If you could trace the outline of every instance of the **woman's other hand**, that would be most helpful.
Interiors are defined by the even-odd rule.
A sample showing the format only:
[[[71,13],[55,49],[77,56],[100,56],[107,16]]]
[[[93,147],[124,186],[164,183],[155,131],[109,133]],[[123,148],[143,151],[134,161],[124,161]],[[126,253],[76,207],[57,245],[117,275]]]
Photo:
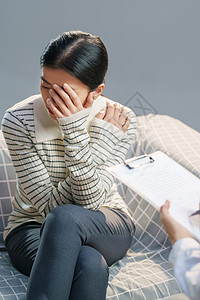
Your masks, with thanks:
[[[102,109],[96,116],[96,118],[98,118],[108,122],[114,125],[118,128],[123,132],[126,132],[131,122],[131,117],[127,115],[127,110],[126,108],[121,106],[119,103],[115,103],[113,104],[107,101],[107,109]]]
[[[178,240],[186,237],[190,237],[194,238],[185,228],[172,217],[169,213],[170,201],[168,200],[166,200],[164,204],[164,205],[161,206],[160,211],[160,215],[161,221],[163,224],[168,235],[172,245]]]
[[[84,106],[81,102],[78,96],[75,92],[68,84],[64,83],[62,89],[59,85],[55,84],[53,85],[53,89],[50,89],[49,92],[50,96],[47,100],[47,106],[55,116],[57,118],[62,118],[67,117],[80,111],[84,109],[88,108],[92,106],[94,101],[93,96],[93,92],[90,92],[87,97]]]

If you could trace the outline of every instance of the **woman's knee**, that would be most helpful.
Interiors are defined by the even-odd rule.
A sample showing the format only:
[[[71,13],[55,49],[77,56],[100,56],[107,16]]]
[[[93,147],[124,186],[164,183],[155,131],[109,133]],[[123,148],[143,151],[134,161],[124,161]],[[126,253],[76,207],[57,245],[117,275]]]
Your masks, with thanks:
[[[42,228],[41,233],[43,232],[44,228],[49,228],[49,229],[54,231],[59,230],[64,230],[66,233],[66,229],[69,233],[72,229],[72,231],[77,230],[79,221],[79,210],[84,208],[75,205],[69,204],[65,204],[67,205],[62,205],[57,207],[50,212],[47,216],[43,224]]]
[[[72,222],[76,221],[77,217],[76,217],[79,210],[82,209],[82,208],[72,204],[63,204],[65,205],[61,205],[53,209],[47,216],[45,220],[46,221],[53,222],[58,224],[59,223]]]
[[[99,281],[104,282],[104,283],[108,281],[109,271],[108,265],[107,265],[106,261],[100,252],[93,248],[88,246],[82,246],[77,260],[76,271],[78,274],[80,271],[82,275],[83,273],[86,279],[90,278],[91,280],[101,282]]]

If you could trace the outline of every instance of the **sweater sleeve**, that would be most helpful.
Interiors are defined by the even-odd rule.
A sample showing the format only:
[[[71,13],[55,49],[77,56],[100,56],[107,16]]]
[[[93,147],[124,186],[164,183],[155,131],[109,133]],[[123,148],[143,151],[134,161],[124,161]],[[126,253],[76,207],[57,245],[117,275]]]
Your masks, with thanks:
[[[30,206],[30,211],[32,206],[37,209],[44,218],[48,212],[59,205],[73,203],[73,200],[69,180],[71,179],[67,177],[64,181],[60,182],[56,188],[51,181],[47,170],[31,138],[31,132],[29,132],[22,120],[12,112],[7,111],[2,122],[2,131],[7,144],[12,161],[16,171],[18,184],[17,187],[21,196],[24,200],[24,206]]]
[[[97,167],[94,162],[89,145],[90,137],[87,130],[85,125],[87,120],[88,114],[87,108],[86,109],[74,115],[64,118],[58,119],[59,123],[64,135],[65,155],[65,159],[66,165],[69,171],[69,176],[71,188],[72,196],[75,203],[82,206],[86,208],[95,210],[99,208],[104,202],[105,204],[107,194],[109,191],[107,188],[107,178],[103,178],[98,171]]]
[[[134,140],[136,131],[136,125],[137,125],[135,113],[129,109],[128,113],[131,117],[131,122],[129,127],[125,133],[112,124],[103,120],[96,118],[92,121],[90,129],[90,138],[91,136],[90,142],[91,152],[93,156],[94,162],[97,166],[98,170],[102,177],[106,179],[105,182],[107,186],[107,190],[110,190],[115,180],[114,176],[107,171],[107,167],[122,163],[124,160],[131,144]]]
[[[76,114],[76,120],[73,115],[70,117],[59,119],[59,123],[64,134],[64,140],[66,155],[65,159],[66,161],[67,167],[70,171],[70,183],[74,201],[78,204],[90,209],[97,209],[106,202],[107,194],[109,193],[114,181],[114,177],[106,170],[106,167],[123,162],[134,136],[136,127],[135,114],[130,111],[132,117],[131,124],[125,134],[115,126],[108,122],[95,118],[90,129],[90,136],[85,128],[85,124],[87,120],[87,112],[86,110]]]
[[[102,165],[109,159],[113,160],[113,164],[122,163],[124,160],[131,143],[133,144],[136,131],[137,122],[136,121],[136,116],[134,112],[130,108],[127,114],[131,116],[131,122],[129,127],[125,133],[118,128],[112,124],[106,121],[96,118],[94,118],[91,124],[90,131],[90,145],[92,154],[94,158],[94,162],[98,165]]]

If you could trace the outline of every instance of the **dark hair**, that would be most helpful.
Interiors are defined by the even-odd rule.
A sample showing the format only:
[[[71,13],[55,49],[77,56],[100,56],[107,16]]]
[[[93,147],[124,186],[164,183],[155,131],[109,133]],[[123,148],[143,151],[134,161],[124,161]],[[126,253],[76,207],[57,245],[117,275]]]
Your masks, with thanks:
[[[108,68],[108,56],[107,51],[105,46],[99,37],[82,31],[68,31],[70,32],[65,32],[49,42],[40,58],[40,66],[43,67],[44,66],[56,69],[64,69],[83,83],[90,88],[91,91],[96,89],[102,82],[104,82],[106,73]]]

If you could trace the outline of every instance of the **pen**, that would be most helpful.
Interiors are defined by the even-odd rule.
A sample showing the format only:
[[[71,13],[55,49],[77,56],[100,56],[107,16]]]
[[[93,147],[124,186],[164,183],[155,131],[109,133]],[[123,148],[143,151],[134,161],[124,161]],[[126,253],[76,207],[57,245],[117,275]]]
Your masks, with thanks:
[[[200,210],[197,211],[190,215],[190,217],[196,215],[200,214]]]

